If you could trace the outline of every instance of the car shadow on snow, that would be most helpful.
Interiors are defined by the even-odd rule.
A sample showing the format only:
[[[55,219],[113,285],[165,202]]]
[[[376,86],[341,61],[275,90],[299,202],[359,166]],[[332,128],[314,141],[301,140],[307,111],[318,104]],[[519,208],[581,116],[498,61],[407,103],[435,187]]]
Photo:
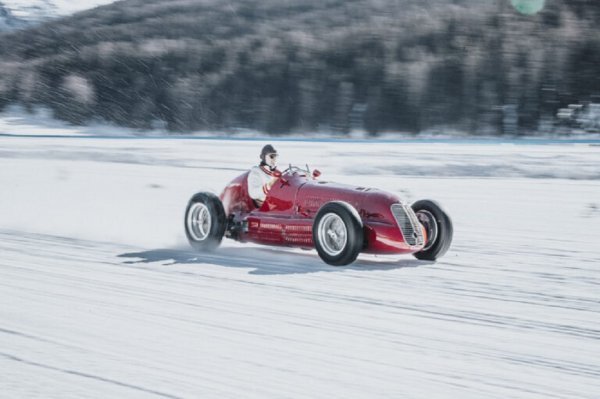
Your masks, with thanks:
[[[350,270],[357,271],[382,271],[418,267],[434,263],[408,258],[401,258],[395,259],[388,257],[381,259],[371,255],[361,256],[351,265],[340,267],[334,267],[326,264],[314,253],[302,253],[262,248],[228,248],[224,247],[209,253],[201,253],[180,249],[156,249],[140,252],[124,253],[117,256],[124,258],[131,258],[124,264],[146,264],[159,263],[163,266],[199,264],[208,264],[232,268],[245,268],[252,269],[248,274],[266,275],[303,274],[321,272],[342,272]]]

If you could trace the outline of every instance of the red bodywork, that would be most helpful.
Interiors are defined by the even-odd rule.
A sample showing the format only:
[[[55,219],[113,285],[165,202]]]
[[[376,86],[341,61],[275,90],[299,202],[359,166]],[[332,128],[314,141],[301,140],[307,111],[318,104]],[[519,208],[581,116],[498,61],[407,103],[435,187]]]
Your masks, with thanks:
[[[314,248],[312,233],[313,221],[322,205],[331,201],[345,201],[357,210],[363,225],[365,242],[362,252],[384,254],[404,254],[419,252],[424,245],[409,245],[405,240],[391,210],[391,205],[402,203],[397,196],[377,189],[353,186],[315,180],[306,173],[297,171],[293,173],[285,173],[282,179],[274,184],[261,208],[257,208],[248,193],[247,182],[247,172],[237,177],[227,185],[220,197],[227,215],[231,219],[231,223],[242,227],[234,238],[240,241],[270,245],[291,246],[305,248]]]

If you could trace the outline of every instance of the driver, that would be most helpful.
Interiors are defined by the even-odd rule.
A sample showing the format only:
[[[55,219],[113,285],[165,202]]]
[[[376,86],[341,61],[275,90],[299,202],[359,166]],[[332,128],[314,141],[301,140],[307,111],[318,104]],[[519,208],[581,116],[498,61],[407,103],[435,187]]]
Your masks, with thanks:
[[[250,197],[254,200],[258,207],[260,207],[264,201],[267,194],[273,185],[278,179],[281,174],[276,168],[278,155],[277,152],[273,146],[269,144],[264,146],[261,151],[260,156],[261,161],[259,165],[252,167],[248,175],[248,190]]]

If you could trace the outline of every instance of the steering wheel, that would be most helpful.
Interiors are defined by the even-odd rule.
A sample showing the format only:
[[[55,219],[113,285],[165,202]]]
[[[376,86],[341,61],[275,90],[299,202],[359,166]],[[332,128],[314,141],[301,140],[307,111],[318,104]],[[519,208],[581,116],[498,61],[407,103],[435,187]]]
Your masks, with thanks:
[[[293,174],[297,172],[307,173],[305,172],[307,171],[303,169],[296,166],[290,165],[281,173],[284,174]]]
[[[277,176],[281,182],[281,187],[288,184],[288,179],[283,176],[288,176],[293,175],[296,173],[302,173],[306,176],[307,171],[306,170],[290,164],[286,169],[281,172],[279,172],[279,176]]]

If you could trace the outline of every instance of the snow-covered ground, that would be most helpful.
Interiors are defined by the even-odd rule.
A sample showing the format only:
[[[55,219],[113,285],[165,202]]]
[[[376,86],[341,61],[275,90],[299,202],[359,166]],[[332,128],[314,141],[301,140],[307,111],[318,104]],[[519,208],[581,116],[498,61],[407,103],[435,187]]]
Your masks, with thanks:
[[[600,382],[600,146],[592,144],[532,145],[507,144],[276,142],[282,161],[321,168],[323,179],[384,188],[412,201],[425,197],[439,200],[454,219],[455,233],[452,249],[437,263],[418,262],[414,258],[361,256],[353,266],[336,268],[323,264],[315,252],[244,245],[225,241],[221,251],[208,255],[190,252],[183,233],[183,212],[189,196],[200,190],[220,191],[226,182],[254,164],[263,142],[183,139],[0,137],[0,398],[205,398],[325,397],[456,398],[599,398]]]

